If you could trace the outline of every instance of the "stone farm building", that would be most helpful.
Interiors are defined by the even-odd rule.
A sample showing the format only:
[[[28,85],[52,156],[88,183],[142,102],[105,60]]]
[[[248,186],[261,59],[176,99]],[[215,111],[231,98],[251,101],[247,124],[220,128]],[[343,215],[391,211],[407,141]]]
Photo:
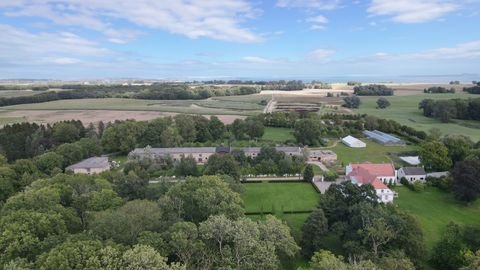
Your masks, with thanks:
[[[386,184],[396,182],[397,178],[396,171],[394,165],[389,163],[381,164],[369,164],[366,163],[362,164],[349,164],[346,168],[346,176],[348,180],[355,184],[360,185],[368,184],[372,185],[375,190],[376,194],[378,198],[379,202],[388,203],[393,202],[395,195],[393,191],[388,188]]]
[[[403,178],[404,178],[411,183],[415,182],[420,181],[424,182],[426,180],[426,176],[427,176],[425,171],[424,168],[420,167],[403,167],[398,170],[397,179],[399,180]]]
[[[337,156],[333,151],[329,150],[310,150],[308,151],[309,159],[312,161],[318,161],[329,164],[334,163],[337,161]]]
[[[189,147],[167,148],[153,148],[148,147],[144,148],[138,148],[129,153],[129,158],[132,159],[144,158],[157,159],[163,159],[170,158],[174,161],[178,161],[183,157],[187,157],[191,156],[193,158],[199,163],[205,163],[208,161],[209,157],[215,154],[223,154],[230,153],[233,149],[238,149],[244,152],[247,157],[255,158],[260,153],[261,149],[260,147],[246,147],[242,148],[220,147]],[[276,150],[283,152],[287,155],[292,156],[303,156],[303,150],[299,147],[275,147]]]
[[[98,174],[102,172],[107,171],[111,169],[111,165],[109,162],[108,157],[92,157],[87,159],[86,159],[79,162],[75,164],[71,165],[66,168],[66,171],[72,171],[73,173],[86,174]]]

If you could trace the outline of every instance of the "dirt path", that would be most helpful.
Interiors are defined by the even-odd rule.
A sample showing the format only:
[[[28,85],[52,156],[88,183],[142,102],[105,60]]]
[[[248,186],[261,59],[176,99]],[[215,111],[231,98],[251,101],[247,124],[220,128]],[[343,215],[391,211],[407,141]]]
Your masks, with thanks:
[[[273,112],[277,103],[274,99],[272,95],[272,98],[265,107],[263,111],[264,114],[271,113]]]

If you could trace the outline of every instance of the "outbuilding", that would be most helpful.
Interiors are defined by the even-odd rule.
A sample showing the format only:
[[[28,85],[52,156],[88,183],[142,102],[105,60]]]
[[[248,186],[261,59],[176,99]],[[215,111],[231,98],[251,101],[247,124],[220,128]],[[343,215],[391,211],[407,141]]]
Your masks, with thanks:
[[[349,135],[342,139],[342,143],[343,143],[349,147],[354,148],[364,148],[366,147],[366,143],[354,137]]]
[[[81,161],[66,168],[66,171],[71,171],[76,174],[98,174],[102,172],[107,171],[111,169],[111,165],[109,162],[108,157],[92,157]]]
[[[403,167],[398,170],[397,174],[398,180],[404,178],[411,183],[419,181],[425,181],[426,177],[426,173],[423,167]]]

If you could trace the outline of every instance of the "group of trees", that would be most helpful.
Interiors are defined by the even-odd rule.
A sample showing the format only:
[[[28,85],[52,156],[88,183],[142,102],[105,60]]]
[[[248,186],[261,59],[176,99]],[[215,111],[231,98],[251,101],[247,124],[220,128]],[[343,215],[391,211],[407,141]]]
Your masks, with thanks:
[[[424,265],[426,252],[423,242],[422,230],[414,218],[396,208],[379,204],[374,189],[369,185],[358,185],[348,182],[340,184],[334,184],[330,186],[317,207],[307,219],[303,227],[301,241],[302,253],[307,259],[312,256],[311,265],[313,269],[411,269],[420,268]],[[342,243],[335,249],[351,261],[351,265],[344,261],[342,257],[333,256],[329,251],[314,252],[321,250],[332,250],[331,243]],[[369,268],[354,268],[359,265],[369,265]]]
[[[440,100],[426,99],[422,100],[419,104],[419,109],[423,110],[423,115],[427,117],[431,117],[436,118],[443,122],[448,122],[452,119],[473,120],[480,120],[480,97],[475,99],[460,99]]]
[[[260,118],[254,117],[250,117],[244,120],[242,119],[237,119],[231,124],[230,128],[231,132],[235,138],[235,139],[239,140],[254,139],[258,139],[262,137],[264,133],[264,126],[263,122]]]
[[[378,99],[376,103],[377,103],[377,108],[384,109],[390,106],[391,105],[389,101],[386,98],[382,97]]]
[[[313,146],[318,146],[323,144],[322,138],[326,133],[326,129],[324,125],[317,119],[313,118],[307,118],[301,119],[296,121],[294,128],[294,132],[293,134],[297,142],[302,145]]]
[[[425,89],[424,88],[424,93],[455,93],[455,88],[451,87],[453,88],[448,89],[444,87],[430,87]]]
[[[320,81],[314,80],[313,79],[311,83],[308,87],[308,88],[315,89],[332,89],[332,85],[328,83]]]
[[[459,269],[462,270],[470,270],[479,269],[480,263],[480,227],[477,225],[466,225],[462,226],[454,223],[449,223],[446,228],[440,241],[435,245],[432,253],[431,262],[436,269],[455,270]]]
[[[348,96],[343,98],[344,104],[345,107],[350,108],[358,108],[360,106],[361,102],[360,98],[357,96]]]
[[[474,144],[467,136],[446,136],[442,138],[430,135],[425,142],[420,145],[419,155],[423,165],[427,171],[451,171],[451,179],[446,179],[446,186],[442,184],[441,188],[453,192],[456,198],[465,202],[471,202],[480,197],[480,181],[478,177],[480,174],[480,144]]]
[[[473,82],[474,86],[470,87],[464,87],[463,90],[465,92],[467,92],[471,94],[480,94],[480,82],[474,81]]]
[[[240,170],[242,175],[276,175],[280,176],[287,175],[300,174],[303,170],[306,158],[302,156],[290,156],[285,154],[284,152],[278,151],[273,147],[262,147],[259,153],[255,158],[247,157],[243,151],[239,150],[233,150],[231,154],[236,162],[238,162]]]
[[[148,145],[152,147],[174,147],[179,146],[185,143],[201,143],[220,140],[226,135],[227,130],[225,126],[217,117],[213,116],[209,119],[202,116],[190,115],[180,115],[174,117],[158,118],[148,122],[128,120],[130,121],[118,121],[110,125],[105,131],[102,137],[102,144],[107,152],[118,152],[128,153],[136,147],[144,147]]]
[[[164,83],[159,84],[135,86],[111,85],[65,85],[61,87],[66,90],[60,91],[50,91],[28,96],[24,96],[4,98],[0,98],[0,106],[6,106],[22,104],[39,103],[57,100],[96,98],[133,98],[144,99],[167,100],[204,99],[215,96],[246,95],[258,93],[260,89],[250,86],[204,86],[192,87],[187,84],[170,84]]]
[[[379,85],[373,84],[371,85],[365,85],[355,86],[354,89],[354,94],[360,96],[390,96],[394,95],[394,90],[384,85]]]
[[[281,264],[280,258],[291,258],[300,250],[286,225],[271,215],[257,222],[244,217],[243,203],[239,193],[232,188],[233,180],[219,176],[208,176],[188,179],[177,183],[160,183],[161,188],[139,193],[138,186],[125,184],[123,177],[131,177],[133,171],[126,175],[122,172],[107,172],[100,176],[74,175],[59,174],[30,183],[29,188],[8,198],[0,211],[0,268],[5,269],[146,269],[172,270],[189,269],[278,269]]]

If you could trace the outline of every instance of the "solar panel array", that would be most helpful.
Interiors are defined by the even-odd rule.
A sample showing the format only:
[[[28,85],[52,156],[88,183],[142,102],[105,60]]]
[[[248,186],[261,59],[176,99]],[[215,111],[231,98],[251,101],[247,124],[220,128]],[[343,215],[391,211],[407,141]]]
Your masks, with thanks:
[[[365,130],[364,132],[363,130],[363,134],[369,138],[378,142],[385,145],[403,145],[404,143],[402,140],[396,137],[386,133],[376,130],[371,131]]]

